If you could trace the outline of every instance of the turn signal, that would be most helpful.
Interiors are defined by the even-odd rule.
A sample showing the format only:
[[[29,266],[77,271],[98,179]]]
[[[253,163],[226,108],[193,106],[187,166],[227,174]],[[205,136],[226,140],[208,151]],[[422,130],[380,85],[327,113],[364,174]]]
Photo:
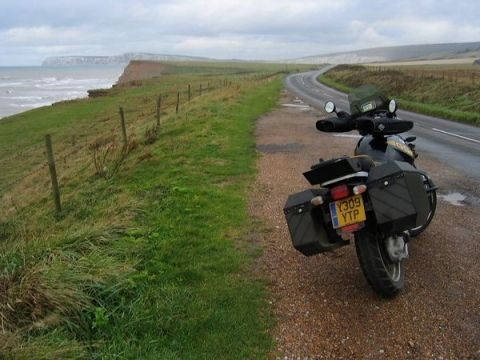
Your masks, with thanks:
[[[337,186],[331,189],[331,195],[333,200],[337,200],[345,198],[349,196],[349,190],[347,185],[339,185],[341,186]]]
[[[354,195],[359,195],[363,193],[367,190],[367,186],[363,184],[362,185],[358,185],[353,187],[353,191]]]
[[[321,197],[323,196],[317,196],[311,199],[311,204],[314,206],[319,206],[323,204],[324,202],[323,198]]]

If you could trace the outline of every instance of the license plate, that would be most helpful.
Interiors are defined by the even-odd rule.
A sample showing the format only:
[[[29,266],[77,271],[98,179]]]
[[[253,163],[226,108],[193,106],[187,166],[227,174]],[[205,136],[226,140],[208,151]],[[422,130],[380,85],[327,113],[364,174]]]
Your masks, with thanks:
[[[365,221],[366,217],[363,199],[361,195],[356,195],[351,197],[336,201],[329,204],[332,222],[335,229],[339,228],[360,222]]]

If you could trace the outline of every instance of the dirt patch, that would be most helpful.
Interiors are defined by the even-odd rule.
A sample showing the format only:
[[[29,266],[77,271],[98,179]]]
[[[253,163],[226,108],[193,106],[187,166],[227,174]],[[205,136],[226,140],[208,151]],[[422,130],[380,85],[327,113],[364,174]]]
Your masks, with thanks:
[[[167,70],[167,65],[163,63],[155,61],[135,60],[129,63],[120,77],[117,83],[118,85],[122,85],[134,81],[149,79],[161,76]]]
[[[288,194],[311,187],[301,174],[320,158],[328,158],[352,153],[357,138],[337,137],[315,131],[315,121],[321,113],[281,107],[257,122],[257,148],[261,151],[255,188],[249,201],[251,213],[262,220],[268,230],[261,238],[264,253],[258,265],[268,279],[277,325],[274,331],[277,347],[273,357],[292,359],[466,359],[480,359],[480,275],[479,256],[480,208],[467,204],[459,208],[439,199],[437,215],[426,233],[411,242],[411,256],[406,265],[407,277],[405,290],[395,299],[386,301],[377,297],[369,287],[360,270],[354,246],[343,247],[326,256],[305,257],[293,249],[282,210]],[[445,192],[462,174],[445,172],[445,167],[433,158],[420,154],[418,166],[432,172],[433,177]],[[285,93],[280,103],[290,103],[293,97]],[[289,151],[282,151],[281,144],[302,144],[297,147],[287,147]],[[461,183],[466,188],[475,187],[475,183]],[[273,143],[281,151],[264,151],[272,148]]]

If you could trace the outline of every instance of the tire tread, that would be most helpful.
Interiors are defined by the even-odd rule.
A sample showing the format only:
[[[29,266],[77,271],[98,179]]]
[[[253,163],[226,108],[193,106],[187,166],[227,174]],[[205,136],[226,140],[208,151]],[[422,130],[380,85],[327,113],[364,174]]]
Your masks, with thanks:
[[[404,269],[402,263],[400,278],[398,281],[394,281],[390,276],[385,268],[384,262],[378,244],[378,240],[374,235],[364,232],[362,233],[357,233],[355,239],[355,245],[358,259],[365,277],[370,286],[382,297],[389,298],[394,296],[403,288],[404,282]]]

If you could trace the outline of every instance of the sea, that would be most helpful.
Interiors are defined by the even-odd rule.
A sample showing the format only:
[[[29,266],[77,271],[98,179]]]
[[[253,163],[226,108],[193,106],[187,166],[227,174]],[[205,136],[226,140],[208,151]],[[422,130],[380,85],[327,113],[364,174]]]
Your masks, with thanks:
[[[41,66],[21,67],[0,67],[0,119],[8,116],[39,107],[46,106],[58,101],[86,97],[88,89],[109,88],[116,83],[125,66],[120,65],[102,66],[78,66],[46,67]]]

